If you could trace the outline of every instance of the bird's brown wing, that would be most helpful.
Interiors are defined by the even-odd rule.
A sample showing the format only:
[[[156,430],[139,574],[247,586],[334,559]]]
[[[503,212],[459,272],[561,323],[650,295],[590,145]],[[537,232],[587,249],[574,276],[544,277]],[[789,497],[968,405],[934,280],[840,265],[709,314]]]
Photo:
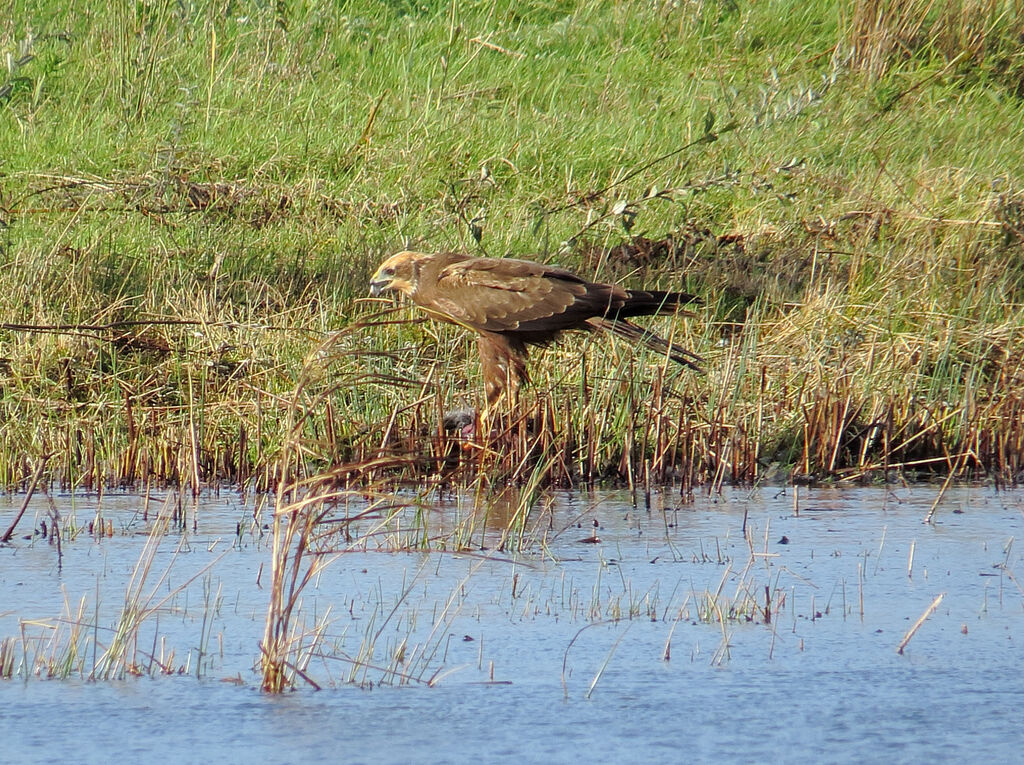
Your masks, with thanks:
[[[612,294],[610,286],[589,283],[567,271],[534,263],[509,259],[487,259],[479,258],[451,264],[440,272],[435,286],[423,296],[458,323],[480,331],[491,332],[555,333],[564,329],[580,327],[587,318],[606,312]]]

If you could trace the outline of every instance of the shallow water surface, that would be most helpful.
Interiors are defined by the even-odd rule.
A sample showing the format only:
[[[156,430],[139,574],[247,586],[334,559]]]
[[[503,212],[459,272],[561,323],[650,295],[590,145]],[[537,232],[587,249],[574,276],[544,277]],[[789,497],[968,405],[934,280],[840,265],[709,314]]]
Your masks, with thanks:
[[[186,508],[185,526],[167,533],[153,559],[140,602],[155,609],[140,631],[135,653],[142,677],[92,682],[84,678],[109,642],[158,505],[133,495],[52,497],[66,524],[84,527],[99,514],[115,533],[98,539],[83,531],[60,550],[38,536],[0,548],[0,637],[15,639],[15,678],[0,682],[5,762],[107,762],[113,754],[126,761],[210,762],[515,762],[724,760],[919,761],[986,757],[1017,761],[1024,743],[1019,711],[1024,701],[1024,593],[1019,538],[1024,527],[1024,493],[968,487],[947,492],[931,526],[921,522],[937,496],[934,487],[803,490],[738,491],[681,505],[674,494],[656,495],[651,510],[634,507],[628,493],[565,494],[548,497],[534,513],[533,548],[519,555],[486,548],[462,553],[386,553],[371,544],[341,554],[302,596],[305,624],[325,624],[325,634],[306,671],[321,687],[272,697],[259,692],[258,660],[269,578],[269,539],[253,522],[253,501],[225,494]],[[78,670],[63,680],[40,679],[39,667],[52,665],[74,624],[80,625]],[[468,511],[453,502],[425,518],[431,529],[447,528]],[[34,500],[18,531],[26,533],[51,511],[46,498]],[[896,647],[939,595],[943,599],[899,655]],[[0,525],[6,527],[23,498],[0,497]],[[491,547],[498,533],[481,525],[476,547]],[[176,674],[152,673],[155,657]]]

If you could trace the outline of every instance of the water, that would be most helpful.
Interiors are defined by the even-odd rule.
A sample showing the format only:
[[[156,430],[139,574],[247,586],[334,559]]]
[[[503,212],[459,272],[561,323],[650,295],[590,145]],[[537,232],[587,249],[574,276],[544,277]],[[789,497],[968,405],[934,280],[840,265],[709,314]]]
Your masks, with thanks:
[[[937,495],[931,486],[904,489],[801,490],[796,517],[791,490],[737,491],[677,508],[671,496],[655,496],[655,510],[634,509],[627,494],[556,495],[537,510],[538,552],[518,558],[488,550],[472,554],[351,552],[336,559],[303,598],[307,623],[330,617],[322,653],[307,670],[325,690],[265,696],[255,672],[269,580],[269,540],[246,525],[254,510],[232,495],[206,499],[190,513],[187,532],[165,537],[143,590],[159,610],[140,633],[138,656],[155,652],[180,673],[109,681],[16,679],[0,682],[5,762],[108,762],[113,754],[128,761],[300,763],[320,760],[373,763],[631,761],[941,761],[980,757],[1016,762],[1024,743],[1019,711],[1024,701],[1024,604],[1021,533],[1024,523],[1024,494],[977,488],[949,491],[930,526],[921,522]],[[85,526],[99,507],[116,534],[99,542],[86,534],[64,544],[61,567],[51,544],[23,539],[0,551],[0,637],[28,635],[30,646],[42,646],[68,623],[55,621],[68,609],[76,614],[105,646],[146,539],[141,497],[54,497],[62,514]],[[913,624],[941,593],[944,599],[899,656],[895,650]],[[431,532],[441,534],[464,509],[454,505],[428,516]],[[36,501],[18,530],[25,532],[49,505]],[[12,518],[21,497],[0,498],[0,519]],[[368,659],[375,668],[354,670],[353,657]],[[387,666],[412,676],[400,684]],[[767,585],[772,619],[763,619]],[[405,663],[392,661],[404,644]]]

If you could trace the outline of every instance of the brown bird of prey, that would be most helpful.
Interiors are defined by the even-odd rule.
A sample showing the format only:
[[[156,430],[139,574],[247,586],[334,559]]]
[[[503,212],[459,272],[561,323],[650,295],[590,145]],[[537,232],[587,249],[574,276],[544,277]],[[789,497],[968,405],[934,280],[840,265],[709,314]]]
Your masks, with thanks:
[[[460,325],[476,333],[488,407],[496,403],[505,392],[512,402],[521,383],[527,380],[527,345],[547,346],[567,330],[605,330],[698,371],[702,358],[628,321],[631,317],[675,313],[677,306],[695,301],[695,296],[677,292],[626,289],[614,284],[591,282],[561,268],[515,259],[476,257],[455,253],[427,254],[403,250],[384,261],[370,279],[371,294],[375,296],[388,289],[404,293],[431,317]]]

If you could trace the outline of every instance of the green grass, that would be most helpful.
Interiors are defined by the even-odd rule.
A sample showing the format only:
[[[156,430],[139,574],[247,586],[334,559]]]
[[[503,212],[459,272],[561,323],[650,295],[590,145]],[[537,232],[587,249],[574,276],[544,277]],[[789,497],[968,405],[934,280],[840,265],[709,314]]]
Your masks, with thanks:
[[[442,463],[448,446],[429,443],[440,413],[479,395],[472,344],[454,329],[428,324],[353,325],[382,306],[359,302],[375,264],[400,248],[458,249],[555,261],[600,278],[698,290],[707,301],[697,318],[674,324],[681,339],[710,360],[708,377],[693,378],[598,339],[571,341],[534,358],[535,393],[556,416],[550,440],[531,459],[565,449],[577,477],[634,476],[650,460],[661,478],[686,474],[686,481],[754,480],[771,461],[818,475],[863,476],[893,464],[938,458],[928,469],[963,467],[1013,481],[1024,464],[1021,387],[1024,197],[1021,192],[1024,74],[1013,13],[989,15],[987,45],[965,55],[941,25],[926,27],[873,75],[861,69],[851,38],[852,3],[411,2],[121,2],[108,10],[88,3],[10,2],[0,22],[0,295],[4,323],[50,327],[158,320],[186,323],[59,331],[0,330],[0,482],[25,481],[40,455],[51,452],[50,477],[75,486],[148,479],[201,483],[220,479],[272,484],[289,398],[308,353],[333,331],[347,330],[323,358],[320,382],[305,389],[321,404],[305,425],[310,466],[374,457],[381,448],[434,455],[428,473]],[[667,257],[629,260],[639,236],[658,241],[672,233],[679,247]]]

